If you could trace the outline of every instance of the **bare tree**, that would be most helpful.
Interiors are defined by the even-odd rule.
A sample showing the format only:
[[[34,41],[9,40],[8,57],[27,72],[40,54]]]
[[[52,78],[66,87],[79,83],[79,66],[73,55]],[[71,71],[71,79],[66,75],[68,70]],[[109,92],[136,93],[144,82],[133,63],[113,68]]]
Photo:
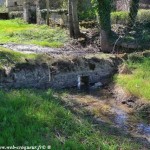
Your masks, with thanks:
[[[78,19],[77,4],[78,0],[68,0],[68,5],[69,19],[69,25],[70,37],[74,38],[78,38],[80,34],[79,23]]]
[[[36,0],[36,20],[37,24],[41,24],[41,18],[40,5],[40,0]]]
[[[46,0],[46,1],[47,14],[46,19],[47,17],[46,22],[49,27],[50,22],[49,21],[50,15],[49,11],[50,9],[50,5],[49,0]]]
[[[74,36],[74,29],[73,24],[72,11],[72,0],[68,0],[68,13],[69,17],[68,15],[69,19],[69,29],[70,37],[73,38]]]

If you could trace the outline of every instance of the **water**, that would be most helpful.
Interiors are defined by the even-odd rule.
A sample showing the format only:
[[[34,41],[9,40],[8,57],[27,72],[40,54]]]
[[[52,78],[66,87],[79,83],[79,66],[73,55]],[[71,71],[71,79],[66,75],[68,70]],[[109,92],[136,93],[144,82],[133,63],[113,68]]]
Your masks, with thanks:
[[[113,123],[117,126],[125,131],[134,134],[132,135],[137,135],[137,136],[146,138],[150,143],[150,124],[143,123],[143,122],[134,116],[132,116],[128,114],[122,110],[117,108],[112,108],[112,110],[115,114],[112,120]]]
[[[110,91],[106,88],[105,89],[91,90],[84,90],[84,92],[81,90],[76,91],[76,90],[70,95],[76,102],[84,104],[85,103],[87,107],[88,108],[84,107],[85,110],[85,108],[88,110],[93,113],[92,110],[95,110],[96,108],[101,110],[103,111],[98,111],[97,117],[101,120],[105,122],[110,122],[117,127],[126,132],[136,137],[142,137],[148,141],[150,144],[150,124],[146,124],[132,113],[130,113],[131,108],[129,108],[125,106],[119,102],[114,99],[113,96]],[[108,108],[108,112],[104,112],[103,109],[104,108]],[[91,104],[96,104],[94,105]]]

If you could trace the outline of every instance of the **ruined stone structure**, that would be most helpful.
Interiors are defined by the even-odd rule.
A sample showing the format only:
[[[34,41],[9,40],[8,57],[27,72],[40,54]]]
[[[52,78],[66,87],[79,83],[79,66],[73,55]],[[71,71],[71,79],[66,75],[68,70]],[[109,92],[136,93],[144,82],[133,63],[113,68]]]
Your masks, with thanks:
[[[41,24],[46,23],[46,14],[47,10],[45,9],[46,7],[45,0],[39,0],[39,4],[38,5],[37,0],[6,0],[6,6],[10,15],[10,18],[20,17],[25,18],[23,19],[29,23],[36,23]],[[66,10],[50,10],[50,21],[52,24],[56,24],[66,26],[67,24],[67,15]],[[50,1],[50,8],[55,9],[53,8],[59,7],[59,5],[64,1]]]
[[[0,86],[1,88],[8,87],[18,88],[23,87],[30,88],[28,87],[43,88],[49,88],[49,87],[57,89],[78,86],[79,78],[81,82],[81,84],[87,85],[88,83],[87,82],[91,83],[95,83],[100,82],[103,84],[109,83],[107,82],[110,81],[110,78],[115,72],[117,70],[118,58],[117,58],[113,56],[109,56],[108,58],[104,58],[99,55],[100,56],[92,55],[90,56],[86,56],[81,58],[77,57],[78,58],[68,59],[66,58],[65,60],[52,59],[49,62],[45,63],[40,61],[40,63],[34,63],[26,62],[28,63],[19,64],[11,68],[5,69],[0,69]]]
[[[52,25],[64,26],[64,27],[68,26],[68,22],[69,24],[68,19],[68,11],[65,9],[59,9],[55,10],[49,10],[50,14],[50,20],[49,18],[50,22],[50,25],[54,26]],[[45,9],[41,10],[41,12],[42,19],[43,21],[46,16],[47,9]]]
[[[0,5],[4,5],[5,1],[6,0],[0,0]]]
[[[9,12],[12,11],[22,11],[23,9],[23,1],[25,0],[6,0],[6,6]]]
[[[121,11],[129,11],[130,7],[130,1],[132,0],[114,0],[116,4],[116,10]],[[150,9],[150,0],[140,0],[140,9]]]

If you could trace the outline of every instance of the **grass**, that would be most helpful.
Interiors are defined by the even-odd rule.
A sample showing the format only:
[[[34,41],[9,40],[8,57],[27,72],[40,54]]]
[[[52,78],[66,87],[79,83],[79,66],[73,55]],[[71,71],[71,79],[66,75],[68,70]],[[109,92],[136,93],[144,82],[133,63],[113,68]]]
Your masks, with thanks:
[[[25,145],[29,146],[34,145],[51,145],[52,150],[93,150],[97,149],[106,150],[116,150],[120,149],[124,150],[139,149],[139,145],[130,140],[126,137],[117,136],[113,135],[109,135],[104,126],[102,130],[99,130],[88,121],[85,119],[74,114],[66,108],[61,104],[61,100],[53,96],[55,93],[51,90],[44,91],[26,90],[14,90],[5,92],[1,90],[0,93],[0,121],[1,119],[0,127],[1,131],[0,138],[0,145],[6,146],[11,145],[19,146],[21,145]]]
[[[115,23],[123,24],[127,24],[128,22],[128,12],[124,11],[120,11],[116,12],[112,12],[111,15],[111,20],[112,24],[117,24]],[[142,10],[142,9],[138,11],[138,14],[136,20],[137,22],[142,23],[148,22],[149,24],[150,20],[150,10]]]
[[[4,68],[2,67],[6,66],[10,67],[16,65],[18,63],[22,63],[26,62],[26,59],[31,59],[33,60],[37,58],[39,56],[35,54],[25,54],[18,52],[13,51],[2,47],[0,47],[0,68]]]
[[[128,67],[133,71],[133,74],[126,75],[122,74],[118,75],[115,79],[116,83],[122,86],[132,94],[140,98],[143,98],[149,101],[150,101],[150,59],[148,58],[141,57],[140,59],[134,58],[134,60],[129,60],[127,63]]]
[[[38,25],[28,24],[23,21],[19,19],[16,19],[12,20],[0,20],[0,42],[3,43],[11,43],[30,44],[34,44],[42,46],[56,47],[60,47],[64,45],[64,43],[68,40],[67,35],[65,30],[58,27],[52,28],[45,25]]]

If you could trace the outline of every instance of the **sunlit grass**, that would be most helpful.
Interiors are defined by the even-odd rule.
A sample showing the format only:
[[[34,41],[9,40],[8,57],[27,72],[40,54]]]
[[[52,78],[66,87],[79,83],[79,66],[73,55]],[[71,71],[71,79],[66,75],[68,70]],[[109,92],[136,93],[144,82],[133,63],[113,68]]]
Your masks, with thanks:
[[[55,47],[60,47],[64,45],[64,44],[68,39],[65,29],[57,28],[59,27],[52,28],[45,25],[38,25],[28,24],[23,21],[19,19],[14,19],[16,20],[0,20],[0,43],[9,43],[14,42],[12,43],[29,44],[34,44],[42,46]]]
[[[148,58],[142,58],[144,59],[136,62],[129,61],[128,64],[129,68],[133,70],[133,74],[127,75],[118,75],[116,78],[116,82],[125,88],[131,93],[136,96],[140,98],[144,98],[148,100],[150,100],[150,59]]]
[[[32,60],[37,59],[35,58],[39,55],[34,54],[25,54],[18,52],[13,51],[2,47],[0,47],[0,68],[2,68],[4,66],[10,67],[18,63],[22,63],[26,62],[25,59],[34,59]]]
[[[127,137],[116,136],[114,135],[109,135],[106,128],[99,129],[95,128],[92,124],[85,119],[77,115],[72,114],[70,110],[62,106],[61,101],[53,96],[54,92],[52,90],[44,91],[22,90],[14,90],[8,92],[0,91],[0,121],[1,119],[0,127],[1,131],[0,138],[0,145],[16,145],[14,146],[21,145],[51,145],[53,150],[93,150],[97,149],[106,150],[116,150],[120,149],[125,150],[137,149],[139,148],[137,144],[133,142],[129,141]]]

